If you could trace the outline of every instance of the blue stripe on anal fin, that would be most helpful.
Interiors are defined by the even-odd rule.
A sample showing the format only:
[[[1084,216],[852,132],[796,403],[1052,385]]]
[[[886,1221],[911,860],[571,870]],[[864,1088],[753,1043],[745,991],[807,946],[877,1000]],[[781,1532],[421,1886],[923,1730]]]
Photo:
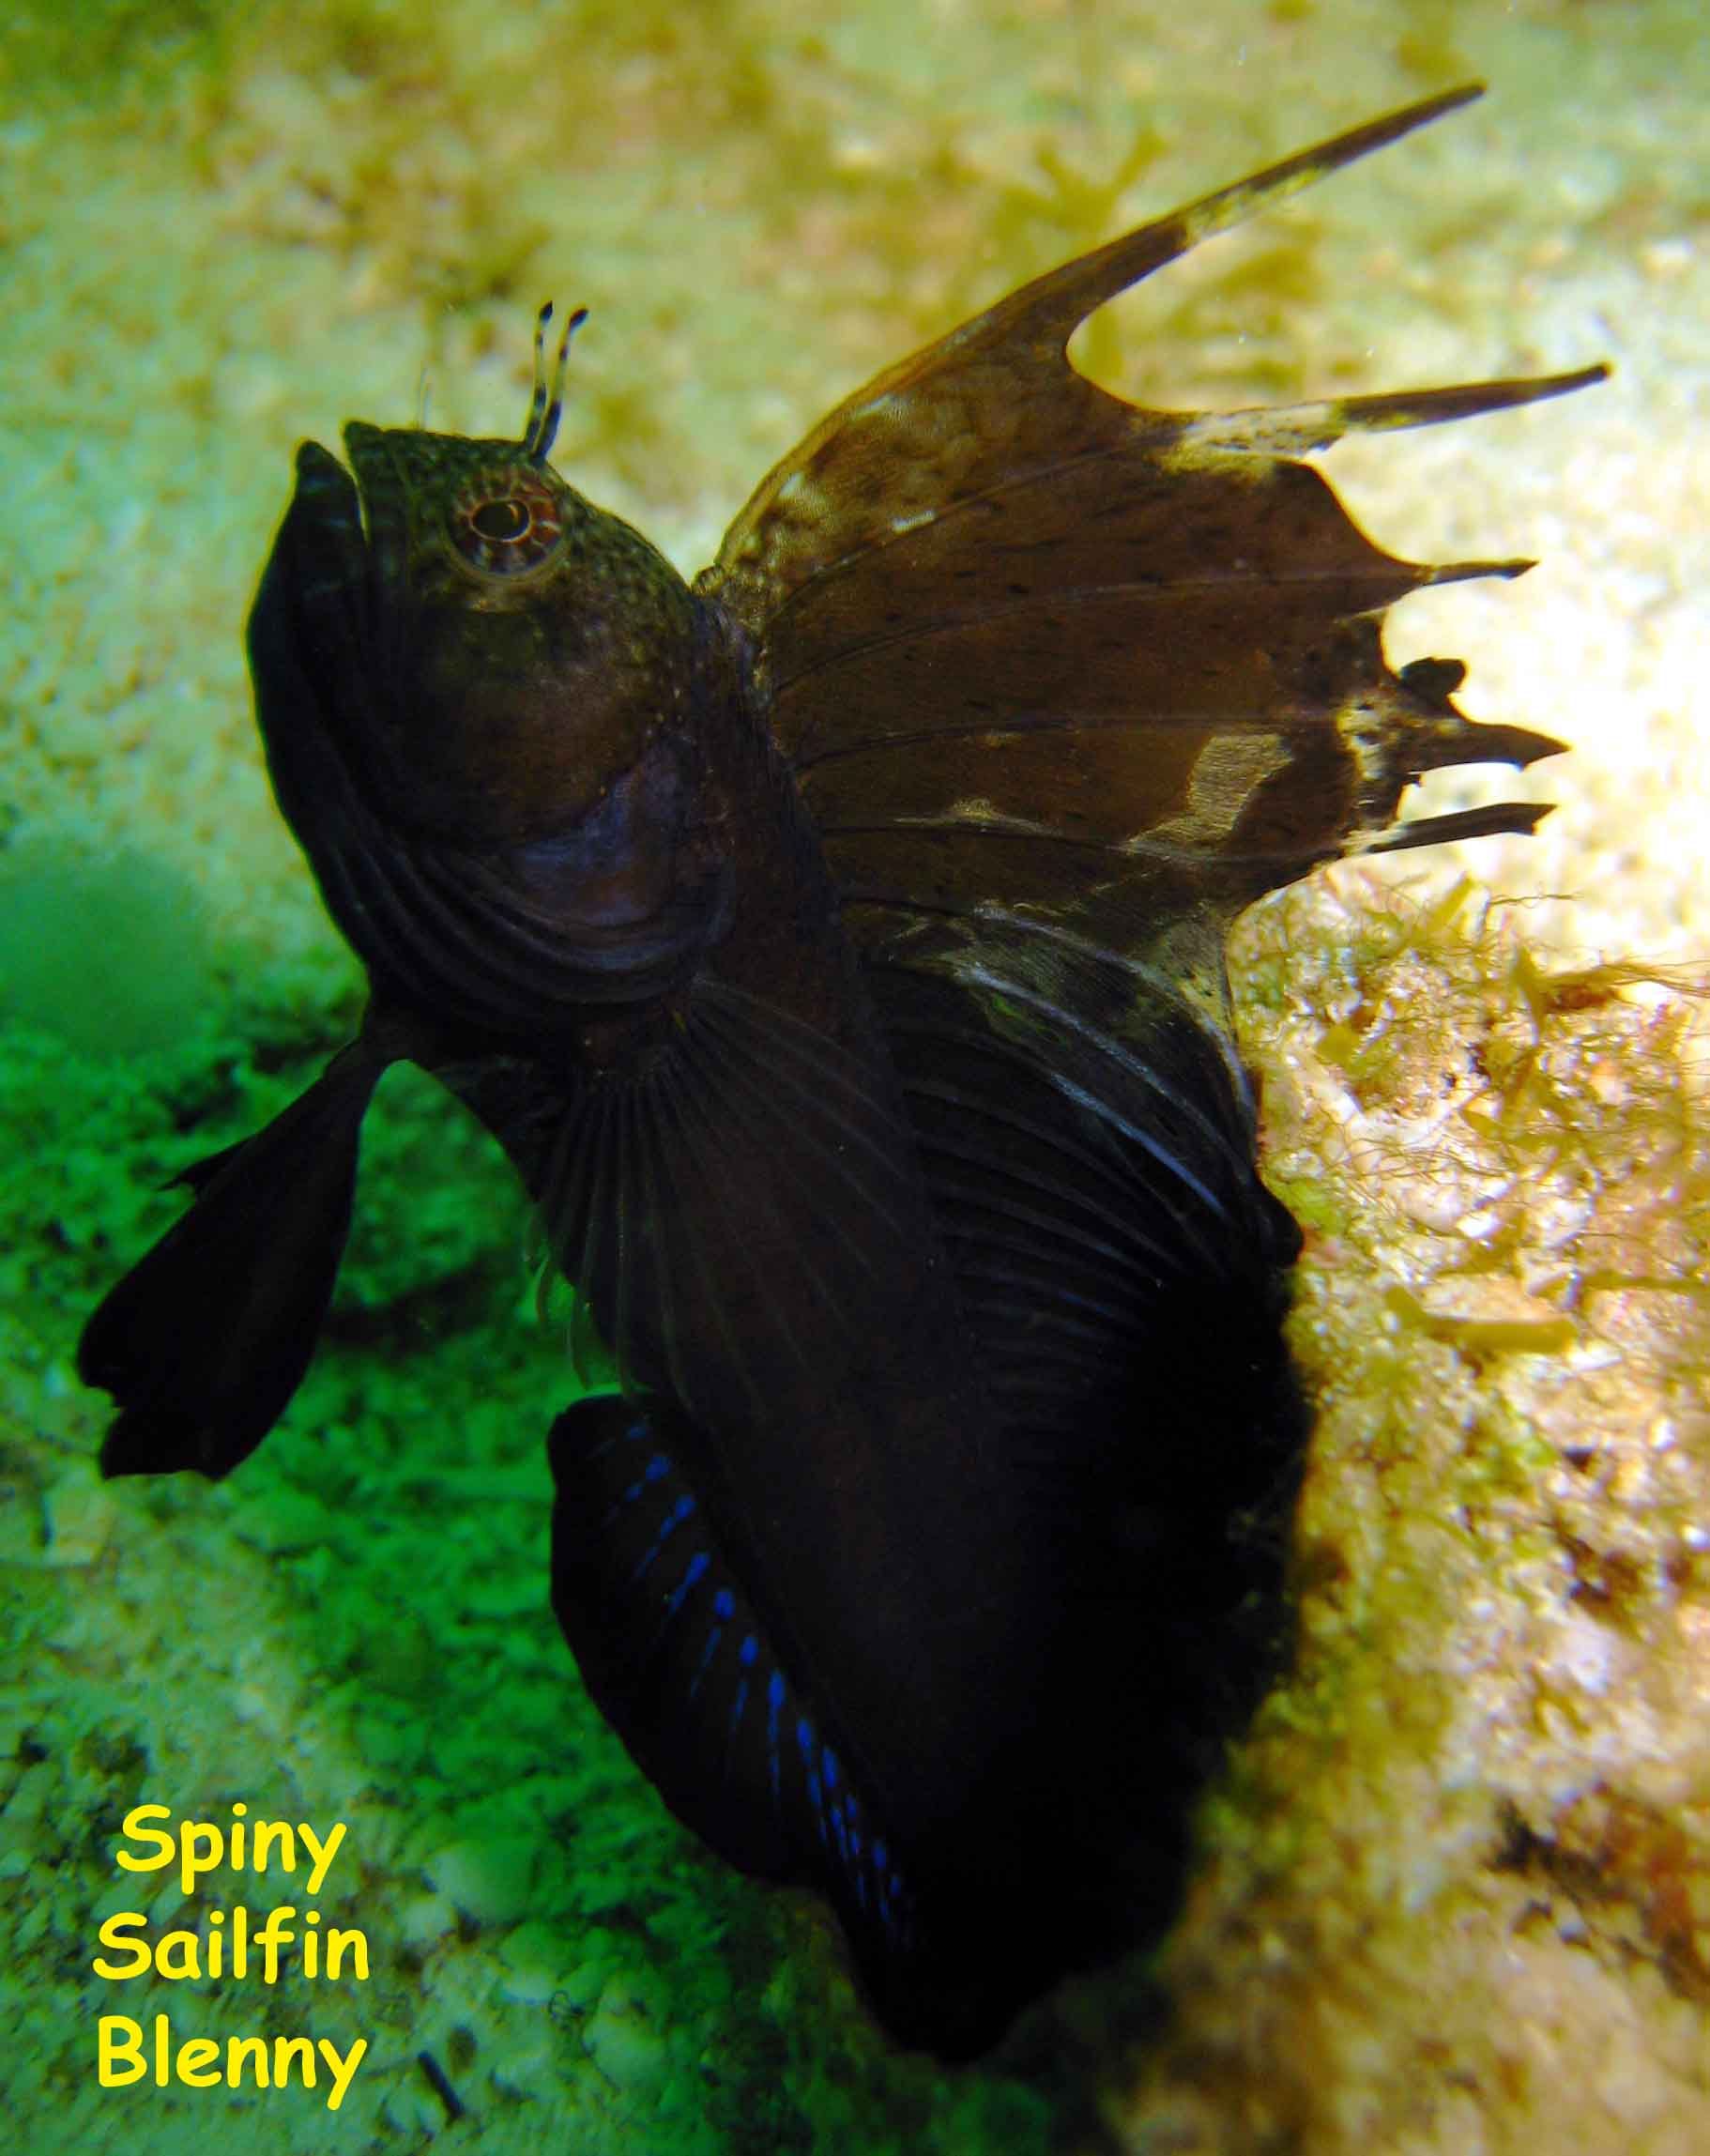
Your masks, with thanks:
[[[600,1396],[578,1400],[553,1425],[548,1448],[557,1491],[552,1528],[552,1603],[591,1695],[675,1814],[739,1869],[778,1882],[815,1886],[833,1902],[868,1972],[911,1953],[915,1928],[914,1902],[883,1830],[856,1788],[818,1710],[782,1666],[743,1585],[723,1556],[672,1442],[681,1415],[666,1402]]]

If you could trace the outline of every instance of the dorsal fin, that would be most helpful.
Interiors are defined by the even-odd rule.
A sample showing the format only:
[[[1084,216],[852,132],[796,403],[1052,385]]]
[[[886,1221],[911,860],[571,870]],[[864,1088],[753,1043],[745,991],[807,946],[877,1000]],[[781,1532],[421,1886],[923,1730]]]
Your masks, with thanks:
[[[1427,424],[1559,395],[1600,378],[1604,369],[1308,403],[1281,412],[1176,413],[1130,405],[1077,375],[1065,357],[1069,336],[1093,309],[1204,240],[1472,100],[1473,85],[1433,97],[1292,156],[1038,278],[846,399],[756,489],[702,582],[757,638],[777,740],[792,761],[841,887],[901,889],[924,904],[1027,910],[1100,941],[1150,948],[1195,913],[1225,925],[1250,899],[1339,854],[1533,825],[1534,804],[1497,803],[1458,818],[1394,828],[1402,791],[1422,772],[1462,761],[1526,763],[1559,747],[1544,734],[1467,721],[1443,690],[1386,667],[1379,626],[1386,607],[1421,586],[1526,568],[1504,557],[1432,566],[1400,560],[1364,537],[1318,472],[1293,459],[1349,432]]]

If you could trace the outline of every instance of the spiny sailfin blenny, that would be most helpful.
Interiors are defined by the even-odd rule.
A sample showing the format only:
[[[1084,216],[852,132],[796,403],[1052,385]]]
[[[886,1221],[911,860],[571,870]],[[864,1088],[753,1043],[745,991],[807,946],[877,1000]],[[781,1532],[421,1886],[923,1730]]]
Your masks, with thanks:
[[[1143,1935],[1168,1914],[1191,1794],[1275,1650],[1304,1417],[1278,1329],[1297,1231],[1257,1176],[1254,1098],[1234,1045],[1222,958],[1228,925],[1254,898],[1339,855],[1533,827],[1541,810],[1510,803],[1396,824],[1406,786],[1447,764],[1533,761],[1558,743],[1457,711],[1458,663],[1384,664],[1382,613],[1421,585],[1521,570],[1512,559],[1415,567],[1373,546],[1303,456],[1352,431],[1423,426],[1565,393],[1604,370],[1207,416],[1131,407],[1074,372],[1065,344],[1090,312],[1199,243],[1468,100],[1471,88],[1434,98],[1308,150],[1042,277],[855,393],[766,479],[695,585],[550,466],[563,376],[537,333],[535,394],[520,443],[348,425],[348,467],[310,442],[249,625],[258,716],[277,799],[373,988],[360,1035],[272,1126],[188,1172],[193,1205],[89,1321],[81,1371],[117,1399],[104,1472],[226,1474],[260,1442],[299,1384],[326,1312],[350,1216],[359,1125],[379,1074],[405,1058],[439,1077],[509,1153],[622,1390],[578,1399],[554,1427],[553,1601],[591,1691],[674,1812],[744,1871],[814,1887],[834,1904],[874,2007],[901,2040],[969,2055],[1055,1976]]]

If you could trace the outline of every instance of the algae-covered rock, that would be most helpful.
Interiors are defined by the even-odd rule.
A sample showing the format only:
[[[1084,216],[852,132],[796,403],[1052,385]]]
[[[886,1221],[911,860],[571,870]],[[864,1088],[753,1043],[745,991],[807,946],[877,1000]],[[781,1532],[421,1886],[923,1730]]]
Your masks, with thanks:
[[[1428,908],[1326,890],[1298,895],[1250,925],[1248,985],[1266,1012],[1264,1063],[1276,1186],[1317,1220],[1300,1271],[1293,1338],[1321,1406],[1297,1534],[1300,1649],[1205,1819],[1206,1865],[1163,1965],[1176,2016],[1166,2040],[1103,2074],[1109,2117],[1125,2147],[1214,2151],[1693,2150],[1710,2126],[1710,1131],[1704,1121],[1705,988],[1610,966],[1543,975],[1513,925],[1465,896]]]

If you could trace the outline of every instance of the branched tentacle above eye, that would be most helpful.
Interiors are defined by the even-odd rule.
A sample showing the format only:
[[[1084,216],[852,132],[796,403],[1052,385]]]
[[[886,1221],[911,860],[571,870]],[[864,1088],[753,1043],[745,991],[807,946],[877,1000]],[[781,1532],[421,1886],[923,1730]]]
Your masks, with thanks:
[[[544,362],[544,337],[553,314],[553,302],[547,299],[538,313],[534,339],[534,375],[531,400],[521,446],[525,456],[533,465],[543,466],[556,439],[561,410],[570,344],[589,314],[587,306],[578,307],[566,318],[549,380]]]

